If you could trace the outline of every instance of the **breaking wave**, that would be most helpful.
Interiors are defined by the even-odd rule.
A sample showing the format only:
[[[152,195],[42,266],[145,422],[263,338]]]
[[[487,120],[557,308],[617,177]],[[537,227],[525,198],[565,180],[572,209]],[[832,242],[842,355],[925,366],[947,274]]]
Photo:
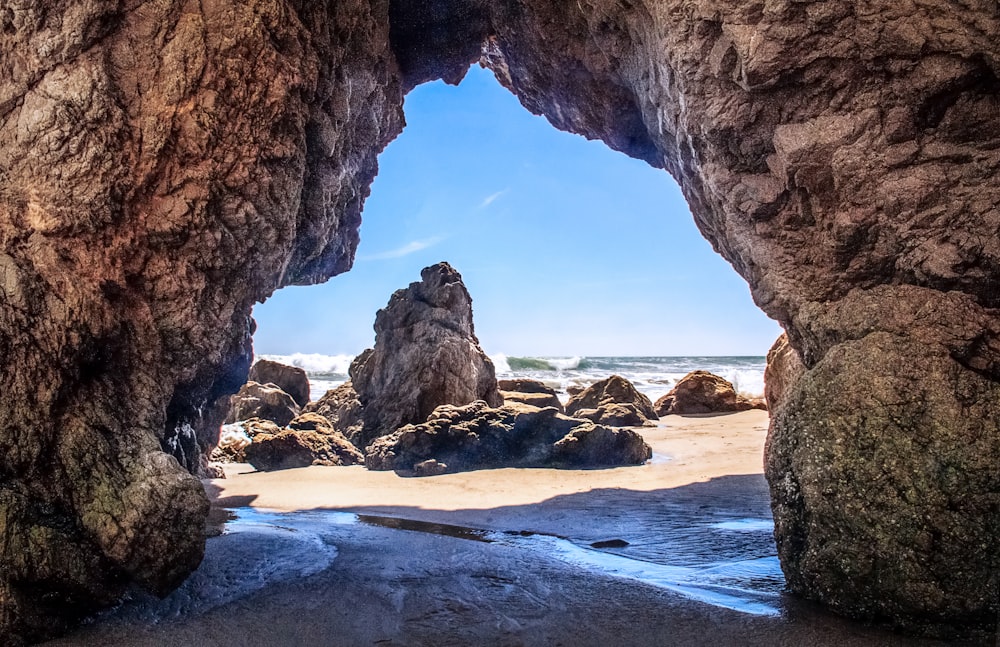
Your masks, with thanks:
[[[328,355],[313,353],[296,353],[289,355],[278,355],[268,354],[260,355],[259,359],[266,359],[301,368],[310,376],[346,377],[354,356],[342,354],[336,355]]]
[[[764,390],[763,377],[767,359],[761,356],[737,357],[688,356],[676,357],[521,357],[498,354],[490,356],[500,378],[528,378],[540,380],[563,392],[570,386],[587,386],[614,374],[620,375],[633,383],[642,392],[654,400],[667,393],[682,377],[694,370],[706,370],[729,380],[738,392],[751,397],[761,397]]]

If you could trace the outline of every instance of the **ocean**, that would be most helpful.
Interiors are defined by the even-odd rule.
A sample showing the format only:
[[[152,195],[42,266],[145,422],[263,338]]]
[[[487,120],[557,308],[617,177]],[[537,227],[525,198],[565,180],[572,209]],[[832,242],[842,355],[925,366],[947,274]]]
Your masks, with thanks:
[[[739,393],[749,396],[762,396],[764,389],[763,376],[767,358],[760,356],[599,357],[519,357],[497,354],[491,356],[499,379],[528,378],[539,380],[556,389],[564,400],[568,397],[566,390],[569,386],[587,386],[615,374],[625,377],[653,401],[664,395],[684,376],[693,370],[705,370],[729,380]],[[303,368],[309,374],[312,400],[318,399],[328,390],[348,380],[348,370],[354,355],[330,355],[297,353],[292,355],[261,355],[260,357]]]

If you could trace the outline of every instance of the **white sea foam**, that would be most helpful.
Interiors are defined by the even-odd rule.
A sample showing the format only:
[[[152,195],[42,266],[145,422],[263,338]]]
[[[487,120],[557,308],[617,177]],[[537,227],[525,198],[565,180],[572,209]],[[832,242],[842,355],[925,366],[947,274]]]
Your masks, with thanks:
[[[491,355],[498,376],[502,378],[523,378],[538,379],[564,392],[568,386],[588,386],[613,374],[621,375],[633,383],[640,392],[655,400],[669,392],[677,382],[691,371],[705,370],[729,380],[739,393],[753,397],[762,396],[764,389],[763,377],[766,361],[763,357],[519,357],[503,354]]]
[[[499,375],[509,373],[511,373],[511,369],[506,355],[502,353],[489,356],[495,368],[496,373]]]
[[[282,523],[276,523],[259,511],[243,509],[239,514],[240,523],[228,523],[225,534],[207,540],[204,559],[198,569],[175,591],[161,600],[147,593],[135,593],[131,599],[109,614],[108,621],[128,624],[139,622],[158,622],[175,618],[202,614],[280,582],[308,577],[330,567],[338,553],[335,546],[324,537],[329,531],[306,515],[275,517]]]
[[[244,449],[252,443],[251,439],[247,434],[242,424],[238,423],[222,425],[221,429],[218,447],[223,448],[231,448],[235,450],[239,450]]]
[[[587,386],[617,373],[635,384],[636,388],[654,401],[668,392],[683,377],[693,370],[707,370],[732,382],[737,392],[752,397],[762,396],[764,391],[763,375],[766,362],[765,357],[702,357],[698,356],[676,357],[524,357],[497,353],[490,356],[498,377],[537,379],[565,393],[568,386]],[[310,377],[311,396],[314,400],[347,380],[349,368],[354,356],[345,354],[331,355],[312,353],[296,353],[289,355],[260,355],[264,358],[303,368]]]
[[[309,375],[321,375],[346,376],[354,356],[345,354],[333,355],[328,355],[313,353],[295,353],[290,355],[274,355],[270,354],[260,355],[260,359],[266,359],[301,368]]]
[[[571,357],[569,358],[547,358],[547,361],[554,369],[562,371],[579,368],[582,358],[580,357]]]

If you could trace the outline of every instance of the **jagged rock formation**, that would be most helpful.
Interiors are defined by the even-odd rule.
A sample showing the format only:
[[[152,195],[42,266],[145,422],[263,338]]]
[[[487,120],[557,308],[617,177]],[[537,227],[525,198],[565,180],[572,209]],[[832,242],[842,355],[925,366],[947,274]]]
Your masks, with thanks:
[[[300,408],[290,395],[274,384],[261,384],[251,381],[243,385],[238,392],[230,398],[229,412],[225,420],[226,424],[257,418],[271,421],[280,426],[285,426],[300,413]]]
[[[262,384],[274,384],[290,396],[299,407],[304,407],[310,402],[310,386],[306,371],[299,367],[289,366],[272,360],[258,359],[251,367],[248,380]]]
[[[316,465],[333,466],[356,465],[364,462],[364,457],[351,442],[332,426],[328,420],[315,413],[305,413],[289,423],[288,427],[275,433],[257,433],[244,451],[246,461],[262,472]]]
[[[652,420],[657,420],[658,416],[649,398],[637,390],[632,383],[620,376],[613,375],[591,385],[578,394],[572,396],[566,405],[565,409],[568,415],[589,419],[604,425],[617,426],[640,426]]]
[[[365,465],[371,470],[391,470],[416,476],[505,467],[600,467],[641,464],[651,457],[651,449],[635,431],[609,428],[591,422],[567,417],[553,408],[541,408],[511,402],[499,408],[491,408],[482,400],[463,406],[444,405],[436,409],[425,423],[405,426],[391,434],[377,438],[367,447]]]
[[[736,393],[733,384],[721,377],[706,371],[698,370],[690,373],[681,378],[672,390],[657,400],[654,407],[659,415],[684,414],[701,414],[745,411],[754,408],[754,403],[747,398]]]
[[[538,380],[526,379],[509,379],[497,381],[501,396],[505,402],[517,402],[542,408],[551,407],[556,408],[560,413],[564,413],[564,408],[555,390]]]
[[[434,2],[249,0],[243,3],[124,3],[102,0],[11,2],[0,11],[0,433],[0,630],[12,644],[48,635],[114,598],[131,580],[164,592],[200,561],[205,498],[195,477],[224,413],[213,405],[244,383],[250,358],[250,306],[282,285],[317,282],[350,268],[361,210],[380,149],[400,130],[403,91],[428,78],[456,79],[480,56],[528,108],[553,122],[669,171],[680,182],[700,230],[748,281],[757,304],[784,326],[806,369],[773,419],[767,459],[781,560],[792,590],[845,613],[915,626],[927,621],[995,627],[998,583],[992,547],[1000,544],[1000,315],[1000,81],[1000,17],[989,0],[939,5],[878,0],[866,3],[639,0]]]
[[[364,424],[362,407],[352,383],[349,381],[328,391],[318,400],[309,404],[303,409],[303,413],[316,413],[327,419],[335,429],[343,434],[354,444],[363,448],[362,439],[362,433]]]
[[[403,425],[423,422],[439,405],[464,405],[481,399],[494,407],[502,405],[492,362],[480,347],[474,332],[471,298],[458,272],[445,262],[422,269],[420,281],[394,293],[386,307],[377,312],[375,324],[375,347],[364,352],[353,361],[350,370],[351,381],[363,408],[364,429],[356,441],[361,447],[377,437],[391,433]]]

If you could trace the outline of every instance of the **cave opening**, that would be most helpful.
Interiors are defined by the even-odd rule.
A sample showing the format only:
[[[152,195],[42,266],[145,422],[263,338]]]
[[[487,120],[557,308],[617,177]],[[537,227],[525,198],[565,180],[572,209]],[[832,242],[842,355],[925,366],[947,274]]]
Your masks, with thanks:
[[[990,3],[953,4],[945,16],[936,6],[875,2],[861,11],[847,3],[574,2],[407,0],[301,3],[266,0],[242,3],[84,3],[60,14],[47,3],[20,3],[5,12],[2,49],[9,54],[0,107],[4,144],[0,268],[0,348],[9,368],[1,374],[0,634],[14,644],[45,639],[120,598],[131,583],[167,593],[202,560],[207,497],[195,474],[216,431],[214,401],[246,373],[253,305],[283,285],[315,283],[347,270],[354,258],[361,203],[374,176],[376,155],[400,132],[402,95],[426,80],[455,80],[480,57],[532,112],[670,172],[681,183],[699,228],[751,287],[756,302],[786,328],[797,371],[780,371],[786,388],[773,417],[765,462],[781,560],[790,590],[848,617],[885,621],[910,632],[937,632],[930,624],[994,632],[997,612],[1000,319],[995,312],[998,258],[998,16]],[[568,626],[607,619],[604,590],[567,591]],[[719,519],[715,531],[740,532],[759,527],[753,519]],[[407,572],[415,550],[408,544],[384,572]],[[794,642],[803,636],[793,620],[771,642]],[[468,576],[507,586],[497,566]],[[408,238],[414,246],[373,249],[371,255],[428,246],[428,238]],[[606,625],[594,644],[613,643],[620,627]],[[341,598],[319,608],[356,610],[356,600]],[[604,536],[589,545],[621,546],[625,536]],[[168,456],[172,435],[199,442],[175,445],[181,456]],[[260,632],[272,628],[254,604]],[[438,610],[423,606],[411,617],[432,617]],[[503,193],[491,201],[496,209],[514,197]],[[614,500],[590,506],[613,514]],[[534,494],[558,498],[543,482]]]
[[[322,285],[283,288],[254,310],[256,356],[306,368],[314,401],[345,381],[350,361],[373,342],[371,322],[393,292],[416,280],[422,268],[444,259],[460,270],[474,302],[476,334],[503,378],[530,377],[554,386],[565,401],[568,386],[588,386],[613,373],[625,375],[653,402],[666,393],[688,370],[707,369],[726,377],[745,395],[762,396],[764,355],[781,330],[752,303],[746,284],[697,231],[680,190],[668,173],[579,136],[559,131],[527,110],[485,70],[474,66],[457,88],[436,80],[410,91],[405,104],[408,126],[380,157],[380,170],[367,201],[354,268]],[[346,472],[334,499],[316,496],[330,523],[383,527],[493,542],[513,540],[529,550],[554,549],[597,575],[625,571],[634,579],[674,590],[700,601],[756,615],[773,615],[783,582],[775,551],[766,485],[759,467],[767,414],[756,412],[732,425],[713,418],[694,418],[649,431],[650,437],[711,435],[710,446],[730,459],[710,468],[727,472],[698,485],[686,461],[696,453],[669,455],[655,450],[649,465],[660,471],[682,462],[676,478],[624,487],[613,470],[566,476],[567,485],[548,491],[538,472],[513,471],[507,478],[521,486],[478,501],[433,494],[438,482],[376,477],[380,493],[357,497],[344,491],[363,489],[357,468]],[[591,530],[559,528],[547,515],[577,516],[596,501],[632,518],[631,522],[591,517]],[[728,597],[708,593],[713,585],[697,572],[707,555],[715,555],[716,576],[742,578],[747,587]],[[244,510],[240,522],[298,527],[294,514],[274,519]],[[687,498],[718,497],[720,492],[737,493],[731,506],[689,506]],[[280,495],[258,490],[255,505],[281,508]],[[514,518],[525,520],[502,531],[519,539],[497,539],[497,526]],[[239,484],[223,484],[227,497],[249,497]],[[671,568],[687,558],[681,578]],[[687,510],[667,520],[663,510]],[[684,453],[683,442],[662,445]],[[275,475],[277,490],[288,485]]]
[[[551,369],[574,367],[589,357],[762,357],[782,330],[753,303],[746,284],[697,231],[679,187],[667,172],[609,149],[605,144],[555,129],[545,119],[531,114],[486,70],[474,65],[458,87],[438,81],[422,84],[406,95],[407,128],[380,156],[380,168],[364,210],[360,244],[352,270],[319,286],[284,288],[256,307],[255,353],[303,365],[319,376],[320,389],[345,379],[349,360],[373,343],[373,317],[394,291],[417,279],[421,268],[443,260],[459,269],[474,301],[476,333],[488,355],[526,365],[531,359],[557,358]],[[725,376],[750,395],[762,395],[762,360],[750,372],[731,366]],[[649,385],[655,398],[669,390],[669,380]]]

